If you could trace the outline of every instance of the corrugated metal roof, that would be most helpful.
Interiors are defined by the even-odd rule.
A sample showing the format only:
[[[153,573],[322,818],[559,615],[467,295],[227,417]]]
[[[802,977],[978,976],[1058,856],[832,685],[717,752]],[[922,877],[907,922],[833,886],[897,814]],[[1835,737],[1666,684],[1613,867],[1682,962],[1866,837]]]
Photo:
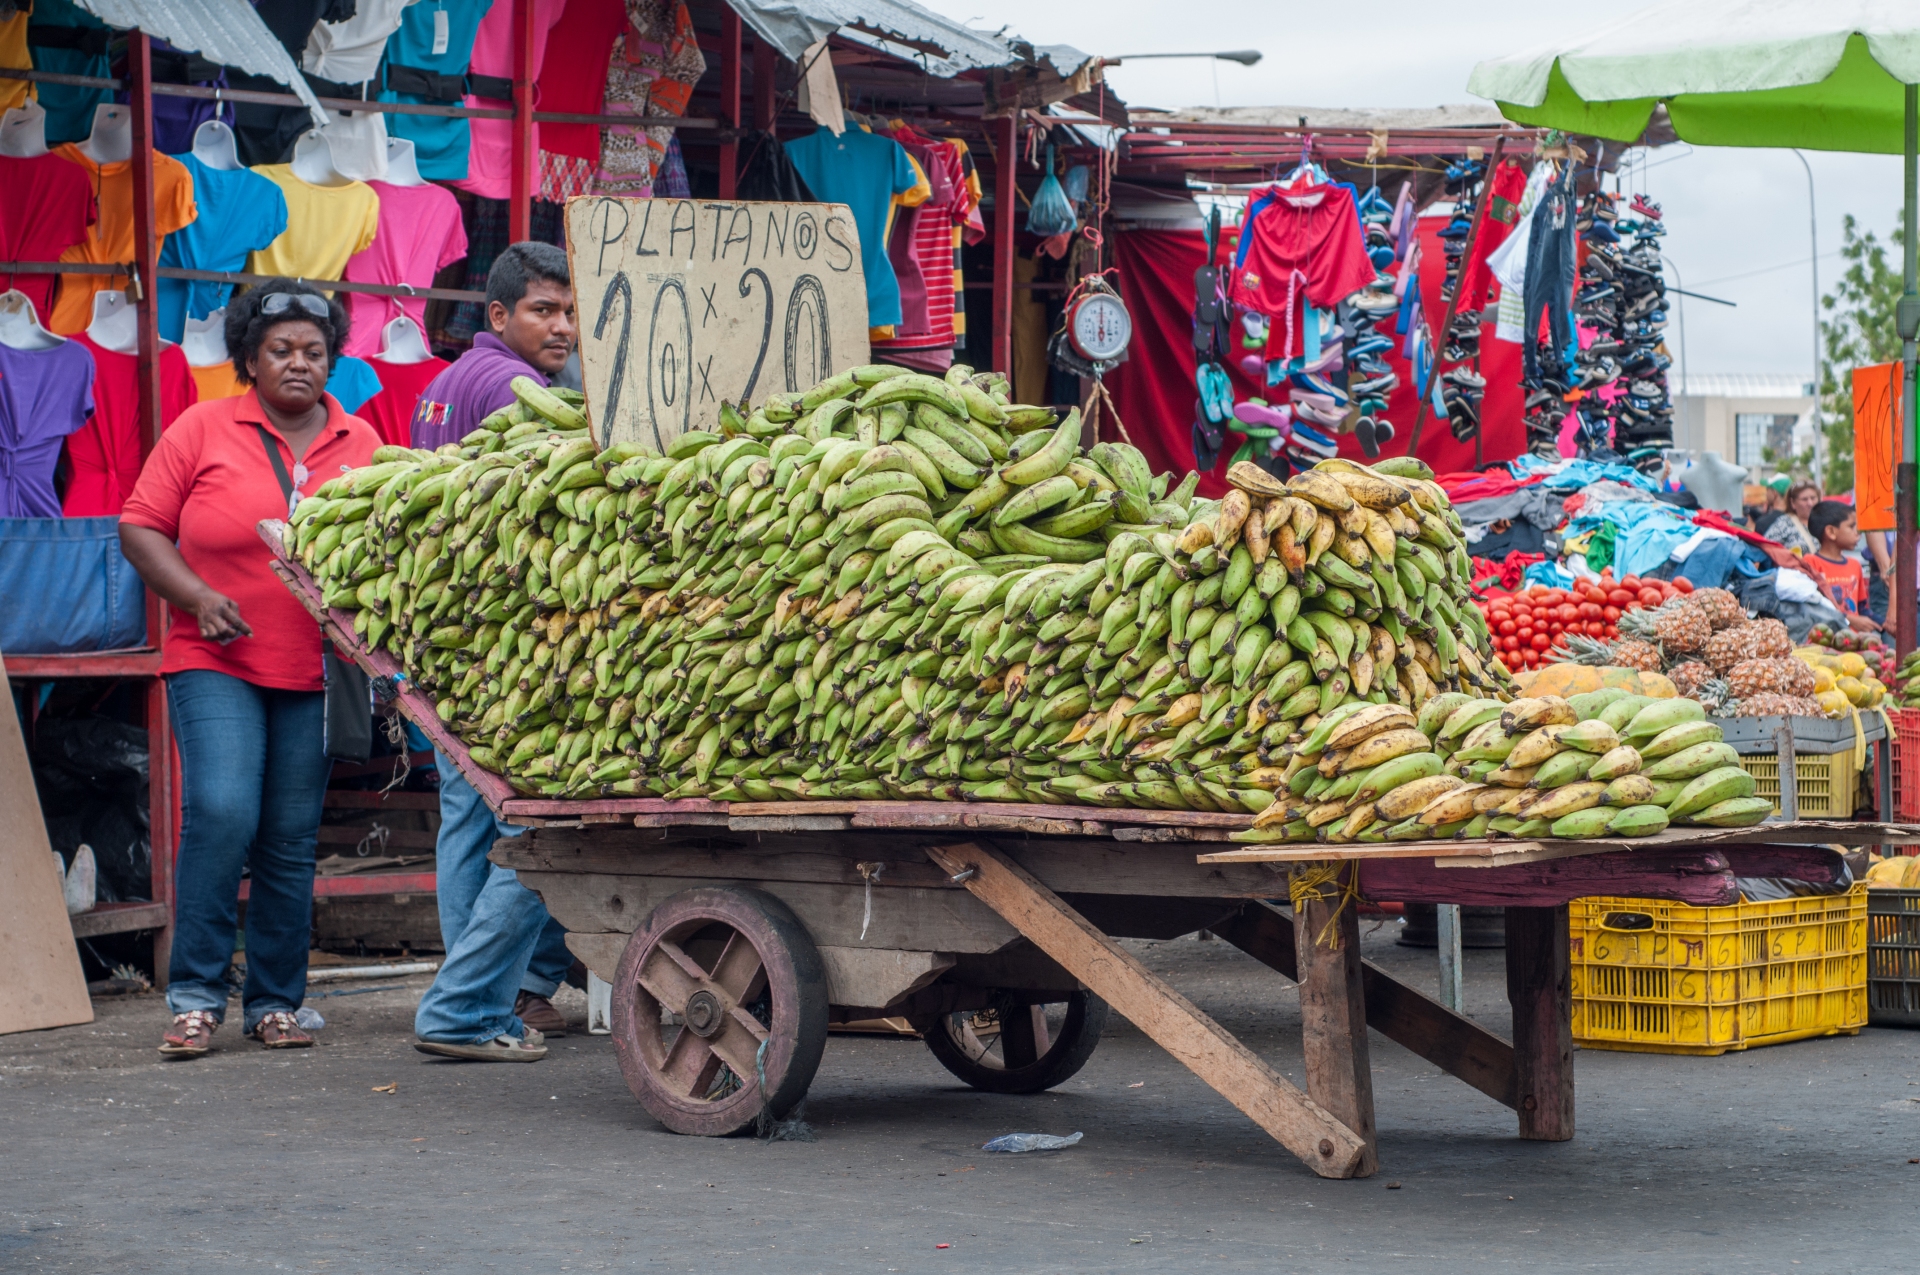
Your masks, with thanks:
[[[966,71],[1048,61],[1062,76],[1071,76],[1092,58],[1067,46],[1036,47],[998,32],[986,32],[963,25],[908,0],[727,0],[756,35],[772,44],[788,59],[798,61],[807,48],[833,33],[918,63],[931,75],[947,79]]]
[[[1670,383],[1675,397],[1743,399],[1804,400],[1810,404],[1813,399],[1809,384],[1802,378],[1772,374],[1739,373],[1723,374],[1706,373],[1684,378],[1672,376]]]
[[[285,85],[306,104],[319,128],[328,122],[327,115],[287,51],[246,0],[74,0],[79,6],[113,27],[139,30],[160,38],[182,51],[197,53],[209,61],[275,79]]]

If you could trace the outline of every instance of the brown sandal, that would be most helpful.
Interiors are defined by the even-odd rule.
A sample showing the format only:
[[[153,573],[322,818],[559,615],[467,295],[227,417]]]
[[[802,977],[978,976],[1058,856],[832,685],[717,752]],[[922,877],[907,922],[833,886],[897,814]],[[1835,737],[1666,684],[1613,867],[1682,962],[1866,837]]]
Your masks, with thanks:
[[[298,1048],[312,1047],[315,1043],[314,1038],[298,1025],[293,1013],[286,1011],[275,1011],[264,1015],[256,1025],[252,1033],[267,1049]]]
[[[164,1036],[162,1045],[157,1048],[163,1056],[169,1058],[190,1058],[202,1056],[210,1050],[212,1036],[221,1022],[208,1011],[194,1010],[174,1016],[171,1028]]]

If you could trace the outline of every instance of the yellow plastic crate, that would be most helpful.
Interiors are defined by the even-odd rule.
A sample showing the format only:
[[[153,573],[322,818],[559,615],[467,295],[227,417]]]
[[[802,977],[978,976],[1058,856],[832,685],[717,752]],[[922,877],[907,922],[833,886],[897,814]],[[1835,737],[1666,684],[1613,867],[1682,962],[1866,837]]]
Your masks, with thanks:
[[[1795,763],[1799,817],[1846,819],[1853,815],[1857,807],[1861,771],[1851,748],[1830,754],[1797,753]],[[1740,763],[1756,780],[1756,796],[1772,801],[1779,808],[1781,796],[1778,756],[1770,754],[1741,755]]]
[[[1816,1036],[1857,1033],[1867,1020],[1867,891],[1862,884],[1845,894],[1701,908],[1662,900],[1612,897],[1579,898],[1570,904],[1572,1035],[1582,1047],[1639,1052],[1711,1055]]]

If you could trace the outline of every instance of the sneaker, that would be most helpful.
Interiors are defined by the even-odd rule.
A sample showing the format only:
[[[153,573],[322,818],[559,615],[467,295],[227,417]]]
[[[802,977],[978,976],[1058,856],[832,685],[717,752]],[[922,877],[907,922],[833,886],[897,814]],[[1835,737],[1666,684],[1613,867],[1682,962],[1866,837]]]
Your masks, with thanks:
[[[1660,205],[1647,199],[1644,193],[1635,193],[1631,205],[1633,211],[1643,217],[1655,222],[1661,221],[1663,215]]]
[[[1443,375],[1443,379],[1463,388],[1476,389],[1484,389],[1486,383],[1485,378],[1468,367],[1455,367]]]
[[[1597,221],[1583,232],[1583,238],[1589,242],[1614,244],[1620,241],[1618,233],[1613,225],[1605,221]]]

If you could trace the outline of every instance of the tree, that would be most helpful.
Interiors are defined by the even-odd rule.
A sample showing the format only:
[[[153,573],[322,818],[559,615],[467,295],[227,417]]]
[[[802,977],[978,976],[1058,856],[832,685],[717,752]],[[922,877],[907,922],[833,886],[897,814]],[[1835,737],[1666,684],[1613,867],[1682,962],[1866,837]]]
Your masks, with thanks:
[[[1851,373],[1854,368],[1899,360],[1901,345],[1895,326],[1895,309],[1904,288],[1898,253],[1904,237],[1897,219],[1890,243],[1882,243],[1872,231],[1862,231],[1851,214],[1844,219],[1841,257],[1846,266],[1834,290],[1821,298],[1823,356],[1819,388],[1826,459],[1825,485],[1830,492],[1852,488],[1854,424]]]

